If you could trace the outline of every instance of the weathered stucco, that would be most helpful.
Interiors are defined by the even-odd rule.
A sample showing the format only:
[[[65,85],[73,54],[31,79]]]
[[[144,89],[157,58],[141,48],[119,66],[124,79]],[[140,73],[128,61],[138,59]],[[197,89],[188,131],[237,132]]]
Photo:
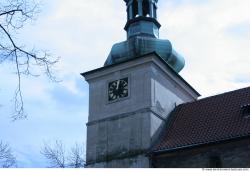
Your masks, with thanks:
[[[194,101],[198,95],[191,87],[156,55],[152,54],[140,58],[113,66],[94,71],[84,75],[89,84],[90,95],[89,104],[89,121],[87,125],[87,167],[150,167],[149,160],[145,155],[147,151],[158,136],[160,129],[165,122],[170,112],[174,109],[176,105],[186,102]],[[123,78],[124,77],[129,77],[129,97],[123,100],[113,103],[108,102],[107,93],[107,86],[109,81]]]
[[[155,156],[153,158],[153,167],[168,168],[219,168],[217,167],[226,168],[250,168],[250,138],[246,138],[248,139],[233,141],[235,140],[231,140],[227,142],[220,142],[219,144],[209,145],[205,145],[198,147],[189,149],[177,150],[173,152],[166,152],[161,155]]]

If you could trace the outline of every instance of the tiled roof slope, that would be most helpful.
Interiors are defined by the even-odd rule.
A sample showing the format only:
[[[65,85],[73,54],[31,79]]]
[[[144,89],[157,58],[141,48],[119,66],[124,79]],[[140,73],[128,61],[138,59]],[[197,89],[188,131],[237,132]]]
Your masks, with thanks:
[[[183,104],[179,106],[173,111],[171,120],[159,142],[153,149],[153,151],[169,150],[189,146],[219,141],[238,137],[245,136],[250,134],[250,119],[243,116],[242,112],[241,107],[245,105],[250,104],[250,87],[234,91],[219,95],[206,98],[190,103]]]

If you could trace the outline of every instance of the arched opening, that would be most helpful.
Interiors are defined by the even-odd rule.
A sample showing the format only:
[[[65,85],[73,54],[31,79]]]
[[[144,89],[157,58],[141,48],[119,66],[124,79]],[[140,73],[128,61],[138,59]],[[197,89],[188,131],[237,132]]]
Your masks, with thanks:
[[[143,16],[147,17],[148,15],[149,17],[150,12],[150,8],[149,1],[148,0],[144,0],[143,3],[142,7],[143,5]]]
[[[133,18],[135,18],[138,14],[138,4],[136,0],[134,0],[132,5],[133,13]]]

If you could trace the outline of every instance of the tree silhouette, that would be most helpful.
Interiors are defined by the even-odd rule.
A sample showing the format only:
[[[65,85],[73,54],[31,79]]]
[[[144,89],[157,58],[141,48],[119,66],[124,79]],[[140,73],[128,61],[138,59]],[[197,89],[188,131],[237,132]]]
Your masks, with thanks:
[[[18,32],[26,23],[35,19],[39,11],[38,7],[39,7],[38,3],[32,0],[1,0],[0,3],[0,64],[7,61],[15,65],[15,72],[17,76],[17,82],[18,82],[14,97],[15,107],[15,111],[11,118],[14,120],[26,118],[26,115],[24,111],[24,106],[22,90],[21,85],[22,75],[31,76],[38,76],[42,74],[40,73],[47,75],[51,80],[56,81],[56,79],[52,71],[54,64],[57,63],[59,58],[55,58],[51,56],[48,52],[40,50],[34,49],[27,50],[27,49],[24,45],[20,45],[15,37]]]
[[[17,167],[16,159],[14,155],[13,154],[12,150],[9,145],[10,144],[5,143],[1,141],[0,142],[0,167],[4,168]]]
[[[61,141],[57,141],[53,144],[55,145],[49,145],[45,143],[43,149],[42,147],[41,153],[48,161],[50,165],[48,166],[51,168],[83,168],[85,163],[84,157],[83,146],[80,145],[76,143],[74,147],[72,147],[69,153],[66,153],[65,149]]]

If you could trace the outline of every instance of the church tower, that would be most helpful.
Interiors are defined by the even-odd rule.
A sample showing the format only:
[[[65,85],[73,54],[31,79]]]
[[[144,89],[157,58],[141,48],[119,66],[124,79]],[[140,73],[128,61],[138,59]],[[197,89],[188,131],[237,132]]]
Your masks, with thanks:
[[[151,146],[156,142],[163,127],[168,123],[170,113],[178,104],[194,101],[198,98],[199,93],[192,88],[178,73],[182,70],[185,64],[184,58],[177,53],[173,48],[169,40],[163,40],[159,39],[159,30],[161,26],[157,20],[157,4],[158,0],[125,0],[127,8],[127,22],[125,28],[127,35],[127,40],[113,45],[110,53],[103,67],[82,74],[89,84],[89,116],[87,126],[87,146],[86,167],[134,167],[145,168],[150,167],[150,160],[146,155]]]

